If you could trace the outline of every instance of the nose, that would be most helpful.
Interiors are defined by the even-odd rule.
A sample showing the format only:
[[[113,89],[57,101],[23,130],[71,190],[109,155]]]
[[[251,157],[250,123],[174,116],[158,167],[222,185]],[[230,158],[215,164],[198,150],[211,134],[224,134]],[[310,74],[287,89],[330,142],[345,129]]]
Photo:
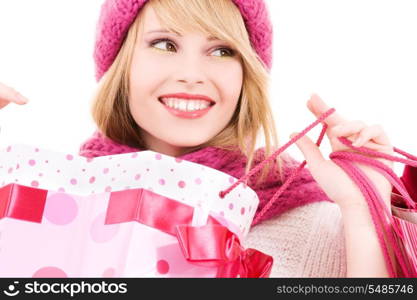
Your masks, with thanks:
[[[190,55],[188,55],[180,61],[178,70],[176,72],[177,81],[181,83],[190,84],[202,84],[206,81],[206,76],[203,65],[199,57]]]

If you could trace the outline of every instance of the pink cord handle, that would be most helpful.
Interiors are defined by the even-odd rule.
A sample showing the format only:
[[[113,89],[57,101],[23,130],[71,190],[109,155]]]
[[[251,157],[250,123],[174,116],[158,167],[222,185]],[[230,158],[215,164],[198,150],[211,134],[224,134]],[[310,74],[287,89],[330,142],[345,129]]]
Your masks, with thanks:
[[[245,184],[246,180],[261,169],[265,164],[272,160],[306,134],[312,129],[329,116],[336,111],[333,107],[320,116],[319,118],[298,134],[295,136],[288,142],[277,150],[267,158],[255,167],[249,171],[249,173],[243,176],[237,181],[225,190],[219,192],[219,197],[223,198],[235,188],[239,184],[243,182]],[[260,212],[254,220],[252,225],[256,225],[261,219],[264,214],[281,194],[282,194],[295,178],[302,168],[306,165],[305,159],[300,165],[277,191],[271,199],[267,203]],[[323,127],[316,144],[320,146],[327,128],[328,127],[326,123],[322,123]]]
[[[387,267],[391,277],[396,277],[393,261],[396,257],[403,273],[406,277],[417,277],[417,269],[408,268],[407,258],[402,250],[394,233],[403,241],[404,235],[399,225],[395,222],[391,213],[391,209],[385,204],[379,192],[371,181],[353,162],[370,166],[382,174],[401,194],[405,200],[405,205],[410,209],[415,209],[417,205],[410,196],[400,178],[386,165],[371,157],[381,158],[406,164],[417,168],[417,157],[395,147],[394,151],[408,158],[406,159],[375,151],[365,147],[354,147],[350,141],[344,137],[338,137],[339,141],[348,147],[357,151],[359,153],[354,153],[346,151],[335,151],[330,154],[330,158],[345,171],[348,175],[357,185],[360,189],[367,202],[371,215],[384,256]],[[218,193],[222,199],[239,184],[257,172],[267,163],[276,157],[335,111],[336,109],[332,108],[323,114],[314,122],[267,158],[261,163],[227,189]],[[276,200],[287,188],[306,164],[305,159],[278,190],[263,208],[254,220],[253,225],[259,223],[265,213]],[[328,125],[323,122],[323,127],[316,144],[320,146]],[[393,247],[395,258],[393,259],[389,256],[387,244]],[[384,232],[386,233],[387,241],[384,240]]]
[[[342,168],[356,184],[360,189],[367,202],[371,215],[383,253],[387,268],[391,277],[396,277],[393,260],[389,255],[387,245],[391,245],[400,267],[406,277],[412,277],[416,274],[412,270],[408,270],[407,263],[407,259],[402,251],[394,233],[394,232],[403,240],[405,235],[401,232],[401,228],[394,222],[390,209],[383,200],[375,185],[371,181],[352,161],[357,161],[374,167],[380,164],[376,169],[380,172],[390,181],[394,182],[400,186],[399,182],[395,181],[381,165],[386,165],[368,157],[363,157],[359,159],[352,157],[351,153],[340,151],[331,154],[332,160]],[[387,241],[384,240],[384,232],[386,233]]]

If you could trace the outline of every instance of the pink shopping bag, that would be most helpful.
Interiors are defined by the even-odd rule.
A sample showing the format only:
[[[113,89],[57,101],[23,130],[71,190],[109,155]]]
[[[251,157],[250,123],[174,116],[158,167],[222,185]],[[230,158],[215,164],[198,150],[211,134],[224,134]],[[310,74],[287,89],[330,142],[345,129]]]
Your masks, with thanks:
[[[106,156],[90,159],[75,155],[59,153],[26,145],[16,144],[0,151],[0,277],[239,277],[269,277],[273,258],[254,249],[244,249],[241,245],[248,232],[259,201],[255,191],[242,185],[225,201],[219,198],[218,192],[237,179],[215,169],[150,151]]]

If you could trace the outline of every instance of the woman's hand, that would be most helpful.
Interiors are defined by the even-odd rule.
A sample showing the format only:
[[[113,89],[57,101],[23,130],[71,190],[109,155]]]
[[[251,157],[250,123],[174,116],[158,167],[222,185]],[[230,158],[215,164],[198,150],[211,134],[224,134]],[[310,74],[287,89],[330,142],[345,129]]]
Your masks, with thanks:
[[[0,84],[0,109],[4,108],[6,106],[10,103],[20,104],[18,105],[26,104],[28,101],[28,99],[24,97],[18,92],[12,88],[1,83]]]
[[[365,199],[357,186],[344,171],[330,159],[325,159],[316,144],[309,137],[305,136],[295,142],[302,152],[306,160],[309,169],[313,177],[329,198],[336,202],[343,209],[368,207]],[[331,145],[332,151],[356,151],[341,143],[337,137],[345,137],[353,142],[353,146],[363,146],[387,154],[394,154],[393,147],[383,129],[380,125],[367,126],[363,121],[348,121],[341,117],[336,111],[323,121],[328,125],[326,133]],[[372,167],[356,164],[372,181],[389,207],[392,188],[391,183],[381,174]],[[307,103],[308,108],[317,118],[330,108],[316,95],[312,95],[310,100]],[[378,158],[377,160],[381,161],[392,169],[394,162],[384,159]]]

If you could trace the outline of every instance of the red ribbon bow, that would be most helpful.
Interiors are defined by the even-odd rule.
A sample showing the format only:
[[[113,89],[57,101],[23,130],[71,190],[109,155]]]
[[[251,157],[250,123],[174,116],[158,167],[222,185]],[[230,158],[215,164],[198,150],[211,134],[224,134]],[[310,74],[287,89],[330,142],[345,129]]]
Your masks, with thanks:
[[[123,191],[112,192],[107,213],[106,224],[110,224],[134,221],[162,231],[168,234],[176,236],[185,258],[192,264],[208,267],[218,267],[217,277],[269,277],[273,262],[272,257],[254,249],[243,249],[237,236],[226,227],[219,224],[217,220],[209,216],[206,226],[190,226],[194,209],[190,206],[169,198],[144,189],[132,189]]]
[[[186,225],[178,225],[176,228],[176,235],[183,253],[188,262],[198,265],[209,267],[218,267],[217,277],[231,277],[262,278],[269,277],[273,262],[273,258],[257,250],[249,248],[245,250],[241,245],[237,236],[225,227],[220,225],[208,225],[197,227]]]

